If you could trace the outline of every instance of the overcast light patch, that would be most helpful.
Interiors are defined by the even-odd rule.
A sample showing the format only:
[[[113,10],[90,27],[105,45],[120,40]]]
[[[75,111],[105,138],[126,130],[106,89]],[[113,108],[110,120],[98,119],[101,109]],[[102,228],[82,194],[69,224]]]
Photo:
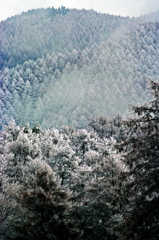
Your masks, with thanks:
[[[28,10],[32,9],[41,8],[55,7],[56,8],[63,6],[68,7],[66,8],[88,9],[92,9],[98,12],[105,13],[107,13],[115,15],[128,16],[132,17],[133,16],[137,16],[149,13],[153,11],[155,11],[159,10],[159,1],[157,0],[119,0],[97,0],[99,1],[93,0],[61,0],[57,1],[53,0],[1,0],[0,3],[0,21],[3,20],[7,19],[7,18]]]

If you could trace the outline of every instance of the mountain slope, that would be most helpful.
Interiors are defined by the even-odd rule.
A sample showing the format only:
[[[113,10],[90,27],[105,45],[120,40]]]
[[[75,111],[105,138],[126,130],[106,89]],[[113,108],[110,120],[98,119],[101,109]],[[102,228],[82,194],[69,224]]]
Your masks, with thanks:
[[[129,116],[128,108],[128,104],[139,104],[151,99],[146,90],[146,84],[149,77],[157,80],[159,73],[159,22],[145,22],[147,20],[123,18],[101,14],[91,11],[66,10],[62,8],[58,10],[38,10],[23,14],[6,22],[2,23],[3,27],[11,22],[15,23],[21,20],[22,23],[30,21],[27,26],[28,30],[34,37],[32,38],[28,37],[28,42],[32,41],[35,47],[31,48],[26,55],[22,53],[26,52],[28,48],[23,44],[18,47],[12,47],[12,44],[8,45],[11,49],[17,48],[17,51],[10,51],[15,67],[11,68],[10,62],[4,61],[7,67],[2,69],[0,73],[0,112],[1,126],[12,118],[14,118],[17,124],[24,124],[28,121],[32,126],[37,121],[41,124],[43,128],[61,127],[61,125],[72,125],[78,128],[86,127],[89,122],[100,115],[111,117],[121,113],[123,117]],[[25,37],[24,27],[20,36],[20,29],[16,32],[13,39],[20,37],[18,41]],[[17,62],[14,54],[20,52],[22,56]],[[49,11],[54,11],[55,15],[47,18]],[[36,40],[44,38],[38,45],[35,38],[39,36]],[[39,47],[37,56],[33,51]],[[47,46],[48,41],[52,41],[50,48]],[[35,15],[37,18],[37,25],[33,24],[35,21]],[[46,36],[46,31],[50,26],[50,31]],[[30,60],[25,61],[24,56]],[[13,45],[18,43],[13,40]],[[58,30],[55,35],[55,29]],[[34,34],[38,32],[39,35]]]
[[[66,50],[71,51],[74,49],[78,50],[86,47],[90,47],[92,44],[107,40],[112,32],[122,24],[129,20],[126,18],[117,17],[104,14],[98,14],[94,11],[78,10],[69,10],[62,7],[58,9],[50,8],[45,10],[43,9],[33,10],[15,17],[11,18],[4,22],[0,22],[0,66],[1,70],[5,66],[13,67],[18,63],[22,63],[25,61],[30,59],[35,60],[40,57],[43,57],[52,52],[58,53]]]

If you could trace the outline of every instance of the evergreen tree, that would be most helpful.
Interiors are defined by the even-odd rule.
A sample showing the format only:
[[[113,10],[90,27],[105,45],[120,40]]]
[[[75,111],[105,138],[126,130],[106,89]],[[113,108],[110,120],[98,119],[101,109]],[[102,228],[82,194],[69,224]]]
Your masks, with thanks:
[[[39,124],[35,124],[34,128],[31,130],[27,124],[22,128],[16,126],[13,120],[6,128],[6,129],[2,134],[2,138],[0,142],[0,201],[1,205],[0,210],[0,236],[4,237],[11,240],[16,239],[26,239],[31,240],[35,239],[48,240],[52,239],[59,240],[63,239],[74,240],[78,239],[81,234],[69,219],[69,213],[71,206],[68,201],[69,193],[60,186],[59,176],[55,177],[55,174],[52,169],[45,160],[40,141],[44,140],[43,136],[44,134],[40,128]]]
[[[13,209],[12,214],[8,220],[9,228],[5,234],[8,239],[26,239],[31,240],[35,239],[44,240],[44,239],[49,240],[53,239],[58,240],[64,239],[64,238],[69,240],[74,239],[74,240],[79,239],[80,233],[77,229],[73,228],[73,225],[68,221],[67,213],[69,206],[67,202],[68,195],[65,191],[61,190],[57,180],[50,166],[45,162],[41,160],[36,159],[31,162],[25,170],[24,177],[24,182],[19,185],[15,186],[15,184],[7,187],[6,193],[10,196],[10,200],[12,204]],[[9,190],[14,187],[14,192]],[[8,193],[11,192],[12,194]]]
[[[118,181],[119,185],[117,188],[116,195],[114,202],[117,209],[117,214],[113,217],[117,223],[113,230],[120,239],[128,240],[132,239],[139,240],[143,239],[148,240],[157,240],[159,237],[159,161],[158,163],[159,155],[159,83],[152,80],[150,80],[150,88],[155,99],[144,105],[138,106],[133,106],[132,109],[136,116],[136,117],[127,121],[126,124],[130,131],[129,139],[117,146],[124,154],[125,163],[127,167],[127,171],[123,172],[119,177]]]
[[[76,154],[74,158],[77,165],[73,180],[73,184],[69,185],[72,191],[71,198],[73,204],[73,208],[71,212],[72,219],[76,219],[79,229],[83,230],[82,240],[99,240],[97,239],[103,240],[107,239],[111,240],[116,238],[112,237],[108,231],[110,224],[109,220],[111,215],[110,202],[111,197],[112,193],[111,188],[114,176],[115,176],[120,172],[122,168],[122,164],[119,159],[119,155],[116,154],[116,150],[113,149],[113,145],[115,141],[113,138],[109,139],[103,138],[105,137],[100,138],[96,133],[92,131],[88,132],[84,129],[76,130],[70,127],[63,127],[61,131],[62,131],[66,140],[69,136],[69,143],[72,147]]]

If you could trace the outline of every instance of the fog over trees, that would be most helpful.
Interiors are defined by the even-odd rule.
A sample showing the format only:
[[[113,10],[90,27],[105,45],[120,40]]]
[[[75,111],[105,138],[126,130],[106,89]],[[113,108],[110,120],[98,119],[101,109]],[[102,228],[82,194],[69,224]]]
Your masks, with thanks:
[[[0,23],[0,54],[1,70],[0,75],[1,127],[13,118],[17,124],[24,124],[28,121],[32,127],[38,121],[43,129],[55,127],[59,128],[63,125],[71,125],[78,128],[85,128],[92,119],[102,115],[109,117],[114,117],[118,114],[122,114],[123,118],[129,116],[128,104],[143,103],[151,99],[146,90],[147,79],[150,77],[157,81],[159,63],[158,58],[158,22],[154,21],[153,16],[149,15],[150,21],[146,20],[149,17],[134,19],[124,18],[102,14],[98,14],[94,11],[62,9],[33,10]]]
[[[5,240],[35,239],[48,240],[93,240],[157,240],[159,236],[159,203],[158,155],[159,151],[159,85],[158,81],[159,69],[159,12],[136,18],[123,17],[97,13],[92,11],[61,8],[57,9],[52,8],[33,10],[11,18],[0,23],[0,192],[0,239]]]

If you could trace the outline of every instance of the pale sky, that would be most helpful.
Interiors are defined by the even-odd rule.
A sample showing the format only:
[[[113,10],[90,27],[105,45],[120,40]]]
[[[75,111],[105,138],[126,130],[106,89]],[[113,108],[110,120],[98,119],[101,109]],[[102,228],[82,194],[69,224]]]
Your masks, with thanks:
[[[52,7],[57,8],[63,6],[70,8],[74,8],[81,9],[83,8],[88,9],[92,9],[98,12],[124,16],[137,16],[152,12],[153,11],[159,10],[159,0],[0,0],[0,21],[7,19],[7,18],[28,10],[39,8],[45,8]]]

